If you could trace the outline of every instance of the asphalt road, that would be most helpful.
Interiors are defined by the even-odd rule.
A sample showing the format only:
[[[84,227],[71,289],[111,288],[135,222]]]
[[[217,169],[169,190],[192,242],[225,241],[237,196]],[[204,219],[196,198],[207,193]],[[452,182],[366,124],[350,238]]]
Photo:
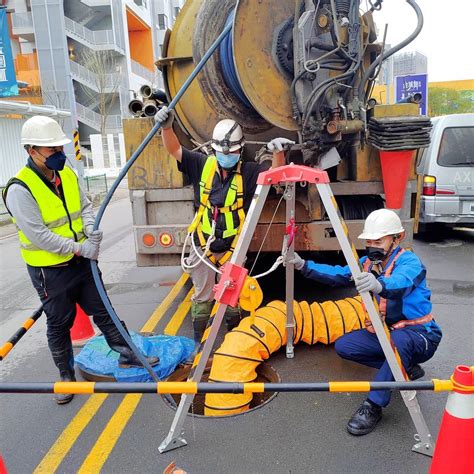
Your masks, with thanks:
[[[189,473],[359,473],[422,473],[428,470],[429,458],[411,452],[415,430],[399,394],[395,395],[375,432],[360,438],[351,437],[345,430],[345,423],[364,398],[364,394],[280,394],[264,407],[241,416],[217,420],[189,417],[184,429],[189,446],[164,454],[159,454],[157,448],[169,430],[174,412],[161,398],[154,396],[76,396],[69,406],[57,406],[50,395],[0,395],[0,418],[2,429],[0,452],[11,473],[50,472],[138,472],[142,473],[161,472],[172,460]],[[434,313],[444,332],[444,338],[434,358],[425,364],[426,378],[448,378],[457,363],[474,364],[473,341],[474,237],[470,231],[452,231],[435,239],[415,241],[414,249],[428,268],[429,284],[433,292]],[[130,206],[126,199],[112,203],[103,220],[104,239],[100,262],[105,282],[116,310],[131,330],[139,330],[181,275],[180,268],[139,268],[135,266]],[[0,333],[2,342],[12,334],[39,304],[20,257],[16,237],[0,237]],[[310,348],[303,344],[297,346],[294,360],[287,360],[281,351],[269,359],[284,381],[371,380],[373,370],[339,359],[332,347],[316,346]],[[0,381],[55,381],[57,374],[47,349],[44,315],[0,365]],[[418,396],[422,410],[432,434],[436,438],[447,395],[423,392]],[[157,326],[157,333],[176,325],[176,317],[187,310],[186,302],[180,305],[191,287],[188,281]],[[342,294],[297,280],[296,299],[336,299]],[[263,284],[267,296],[278,296],[281,286],[281,273]],[[177,334],[190,336],[191,332],[190,320],[187,316]]]

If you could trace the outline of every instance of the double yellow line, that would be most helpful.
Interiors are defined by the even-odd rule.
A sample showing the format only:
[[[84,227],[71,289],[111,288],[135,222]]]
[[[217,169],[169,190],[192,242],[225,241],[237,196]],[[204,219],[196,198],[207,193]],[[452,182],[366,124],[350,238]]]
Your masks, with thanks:
[[[99,472],[105,463],[142,398],[142,394],[129,394],[125,396],[79,469],[79,473]],[[89,398],[62,433],[36,468],[33,473],[54,473],[72,448],[80,435],[98,411],[108,396],[107,394],[95,394]],[[169,293],[155,310],[141,329],[141,332],[150,332],[154,330],[182,289],[189,278],[188,274],[183,273]],[[168,335],[175,335],[178,331],[182,324],[191,304],[190,298],[193,290],[190,290],[170,320],[165,328],[164,333]]]

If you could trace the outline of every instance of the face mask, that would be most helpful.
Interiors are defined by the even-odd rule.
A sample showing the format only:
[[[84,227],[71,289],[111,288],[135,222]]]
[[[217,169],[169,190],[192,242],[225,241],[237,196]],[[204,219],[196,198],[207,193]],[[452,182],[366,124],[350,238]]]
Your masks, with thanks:
[[[63,170],[66,162],[66,156],[63,151],[58,151],[47,157],[45,163],[46,167],[50,169],[51,170],[59,171]]]
[[[233,154],[231,153],[227,154],[227,155],[221,152],[216,152],[216,157],[219,164],[223,169],[230,169],[234,167],[238,162],[240,158],[240,154]]]
[[[393,247],[393,242],[387,251],[386,252],[383,248],[375,247],[366,247],[367,255],[368,258],[373,262],[380,262],[384,260],[390,253]]]

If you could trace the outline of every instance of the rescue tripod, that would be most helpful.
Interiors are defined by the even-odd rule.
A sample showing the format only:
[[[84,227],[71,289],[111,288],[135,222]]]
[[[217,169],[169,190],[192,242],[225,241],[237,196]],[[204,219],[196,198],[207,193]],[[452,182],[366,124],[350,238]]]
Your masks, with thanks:
[[[188,381],[200,382],[228,305],[237,306],[242,291],[250,292],[258,288],[248,283],[251,278],[247,277],[248,270],[243,267],[247,252],[271,186],[276,185],[286,185],[287,221],[294,226],[295,210],[295,183],[315,184],[321,199],[354,279],[362,273],[358,254],[348,235],[348,229],[344,222],[329,184],[327,172],[305,166],[290,164],[261,173],[258,178],[256,191],[242,229],[237,245],[230,261],[224,265],[220,281],[214,288],[216,301],[199,349],[192,366]],[[396,348],[392,343],[389,330],[379,314],[374,301],[369,292],[362,292],[361,297],[396,382],[406,381],[407,377]],[[417,432],[412,450],[429,456],[433,455],[434,445],[414,391],[401,391],[402,397],[414,424]],[[183,426],[194,395],[189,393],[183,394],[168,435],[159,447],[159,452],[163,453],[188,444],[183,436]],[[288,247],[286,272],[287,338],[286,354],[289,358],[293,357],[293,313],[294,265],[290,262],[294,254],[294,241],[287,228]]]

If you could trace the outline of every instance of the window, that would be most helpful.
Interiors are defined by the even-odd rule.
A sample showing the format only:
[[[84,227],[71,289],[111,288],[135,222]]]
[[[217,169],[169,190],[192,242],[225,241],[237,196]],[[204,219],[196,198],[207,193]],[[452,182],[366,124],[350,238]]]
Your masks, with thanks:
[[[168,20],[166,15],[164,14],[158,14],[158,28],[161,30],[166,30],[168,27]]]
[[[457,166],[474,166],[474,127],[453,127],[444,129],[437,160],[440,166],[452,167]]]

